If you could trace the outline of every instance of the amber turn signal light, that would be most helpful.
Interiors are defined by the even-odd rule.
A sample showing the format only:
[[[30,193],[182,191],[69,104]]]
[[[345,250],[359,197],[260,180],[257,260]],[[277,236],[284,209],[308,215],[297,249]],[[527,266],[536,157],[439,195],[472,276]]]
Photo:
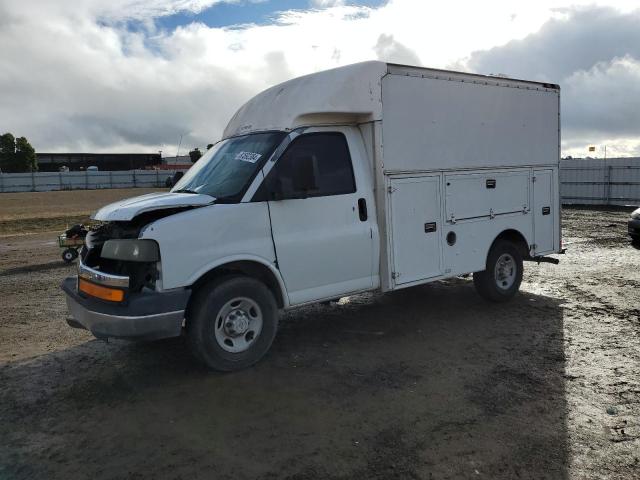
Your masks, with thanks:
[[[78,284],[78,289],[84,293],[91,296],[105,300],[115,302],[120,302],[124,300],[124,291],[122,290],[101,286],[88,282],[81,278],[80,277]]]

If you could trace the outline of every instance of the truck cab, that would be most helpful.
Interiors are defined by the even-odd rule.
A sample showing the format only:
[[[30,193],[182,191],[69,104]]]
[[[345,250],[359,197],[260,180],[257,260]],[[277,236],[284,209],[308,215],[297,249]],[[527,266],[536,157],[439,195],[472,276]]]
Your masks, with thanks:
[[[380,62],[367,62],[295,79],[263,92],[243,106],[230,121],[222,137],[168,192],[146,195],[104,206],[92,217],[101,223],[89,233],[79,259],[78,275],[64,280],[71,326],[88,329],[98,338],[156,339],[180,335],[184,331],[194,355],[212,369],[228,371],[247,367],[265,355],[277,333],[278,311],[377,289],[388,291],[472,272],[479,294],[491,301],[506,301],[517,292],[522,278],[523,260],[539,259],[560,250],[559,203],[557,180],[559,130],[553,130],[558,119],[556,86],[505,80],[490,90],[466,91],[447,104],[428,108],[421,104],[433,98],[429,88],[440,88],[446,80],[456,92],[461,83],[479,80],[473,76],[408,67],[398,75],[397,67]],[[497,117],[491,128],[509,128],[513,121],[528,122],[528,130],[516,133],[526,140],[533,132],[546,135],[540,140],[551,144],[517,161],[496,164],[469,151],[466,132],[446,125],[472,94],[477,100],[476,115],[468,114],[465,121],[491,122],[490,113],[482,110],[483,101]],[[413,108],[395,91],[399,77],[418,71],[421,80],[412,84]],[[454,129],[445,137],[421,146],[431,129]],[[534,116],[512,103],[541,102]],[[447,148],[456,152],[451,162],[428,149]],[[508,94],[502,111],[495,106],[495,92]],[[401,117],[433,110],[434,120]],[[526,95],[511,99],[512,90],[522,87]],[[469,141],[484,141],[475,133]],[[502,119],[507,113],[521,117]],[[495,130],[484,134],[495,138]]]

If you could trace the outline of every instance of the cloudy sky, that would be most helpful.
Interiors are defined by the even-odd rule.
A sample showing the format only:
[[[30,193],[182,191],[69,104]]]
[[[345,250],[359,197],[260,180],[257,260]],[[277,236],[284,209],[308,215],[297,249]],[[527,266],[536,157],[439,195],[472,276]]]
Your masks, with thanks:
[[[640,155],[640,5],[637,0],[605,1],[525,1],[317,0],[0,0],[0,133],[10,131],[17,136],[27,136],[38,151],[112,151],[151,152],[163,149],[164,155],[175,155],[178,141],[183,134],[183,150],[218,140],[228,119],[242,103],[261,90],[298,75],[355,62],[374,59],[553,82],[562,86],[563,155],[584,156],[588,145],[607,146],[608,156]]]

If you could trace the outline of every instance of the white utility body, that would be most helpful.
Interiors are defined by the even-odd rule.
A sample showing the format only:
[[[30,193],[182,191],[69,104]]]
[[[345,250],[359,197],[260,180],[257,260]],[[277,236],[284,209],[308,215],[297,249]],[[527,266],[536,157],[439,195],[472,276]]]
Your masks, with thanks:
[[[109,205],[94,215],[106,228],[88,240],[86,251],[81,257],[79,278],[93,285],[108,286],[111,274],[120,277],[126,298],[102,312],[86,288],[65,288],[76,323],[100,336],[158,337],[179,334],[184,322],[196,355],[213,368],[228,370],[244,367],[262,356],[271,343],[278,318],[272,310],[333,299],[373,289],[394,290],[472,272],[479,292],[490,300],[504,301],[518,290],[522,274],[522,259],[543,261],[545,255],[561,252],[560,207],[558,175],[560,140],[559,89],[557,85],[376,62],[366,62],[297,78],[266,90],[241,107],[228,124],[220,141],[167,193],[149,195]],[[134,309],[145,293],[161,298],[164,293],[177,298],[163,307],[172,311],[160,332],[153,330],[150,315],[161,318],[163,312],[147,309],[141,314]],[[88,321],[89,312],[113,317],[118,308],[123,308],[118,318],[137,318],[141,328],[109,329],[108,320]],[[158,250],[145,259],[123,253],[128,243]],[[138,279],[140,264],[148,265],[149,281]]]

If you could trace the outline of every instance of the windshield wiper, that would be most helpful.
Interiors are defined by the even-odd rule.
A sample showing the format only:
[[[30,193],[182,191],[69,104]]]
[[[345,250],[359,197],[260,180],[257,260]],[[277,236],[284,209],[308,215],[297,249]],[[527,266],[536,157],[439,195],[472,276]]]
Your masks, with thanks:
[[[180,189],[172,192],[173,193],[182,193],[195,194],[199,194],[199,192],[189,189]]]
[[[215,202],[218,203],[235,203],[236,199],[236,195],[227,195],[229,196],[215,197]]]

